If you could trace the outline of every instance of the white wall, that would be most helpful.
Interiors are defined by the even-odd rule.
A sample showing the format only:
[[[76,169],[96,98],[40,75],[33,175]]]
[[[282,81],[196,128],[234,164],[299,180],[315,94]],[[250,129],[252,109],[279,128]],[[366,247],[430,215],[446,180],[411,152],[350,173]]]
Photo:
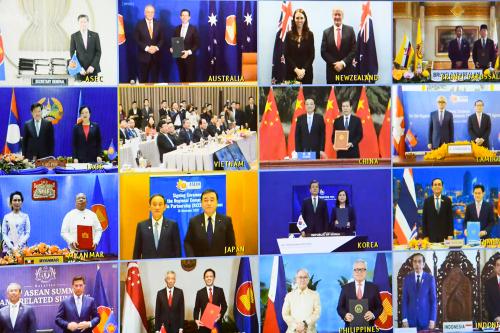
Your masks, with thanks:
[[[323,31],[333,25],[331,10],[335,7],[343,8],[344,14],[344,23],[353,27],[357,37],[361,18],[362,1],[292,1],[292,10],[300,8],[304,9],[308,18],[309,28],[314,33],[315,49],[315,58],[313,64],[314,84],[326,84],[326,66],[324,61],[321,57],[321,46]],[[258,65],[259,85],[270,85],[272,72],[272,58],[281,5],[281,1],[259,1],[258,6],[259,23],[258,32]],[[380,80],[376,84],[390,84],[392,80],[391,74],[392,62],[391,55],[392,45],[391,41],[392,29],[392,3],[384,1],[372,1],[370,3],[373,21],[378,60]]]

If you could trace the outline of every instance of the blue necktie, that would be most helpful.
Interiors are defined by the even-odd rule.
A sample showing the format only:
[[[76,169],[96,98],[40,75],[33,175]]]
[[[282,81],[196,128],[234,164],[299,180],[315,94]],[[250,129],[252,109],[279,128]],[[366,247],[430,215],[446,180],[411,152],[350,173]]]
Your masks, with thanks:
[[[421,275],[417,275],[417,282],[416,284],[417,292],[420,288],[421,283],[420,276]]]
[[[344,126],[346,130],[348,129],[349,125],[348,119],[350,118],[346,117],[345,120],[345,122]]]
[[[207,232],[207,237],[209,244],[210,245],[211,245],[213,237],[213,230],[212,217],[208,217]]]

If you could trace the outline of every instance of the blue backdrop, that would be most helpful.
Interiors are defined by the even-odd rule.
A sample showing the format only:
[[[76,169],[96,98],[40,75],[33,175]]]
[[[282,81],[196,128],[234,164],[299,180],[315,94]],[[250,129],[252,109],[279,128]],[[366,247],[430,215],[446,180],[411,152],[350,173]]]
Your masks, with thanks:
[[[294,210],[293,192],[294,186],[308,186],[312,179],[318,180],[320,184],[329,184],[330,186],[347,184],[353,189],[349,199],[356,212],[356,229],[357,235],[368,237],[368,241],[378,241],[379,250],[390,250],[392,238],[391,234],[390,189],[387,185],[390,179],[390,170],[337,170],[333,171],[319,170],[314,172],[308,171],[268,171],[260,173],[260,250],[262,254],[268,254],[279,253],[279,249],[276,239],[288,237],[288,226]]]
[[[150,178],[150,195],[157,193],[161,194],[165,197],[167,204],[167,209],[164,214],[164,216],[177,222],[179,227],[180,233],[182,251],[182,255],[185,256],[184,245],[184,239],[186,235],[190,218],[203,212],[201,206],[201,195],[204,190],[209,189],[214,189],[218,195],[218,204],[217,213],[226,214],[226,175],[203,175],[205,176],[153,177]]]
[[[197,53],[197,81],[207,81],[209,75],[241,75],[241,52],[257,52],[257,1],[185,1],[135,0],[120,0],[118,12],[123,16],[126,41],[119,48],[120,70],[120,82],[127,83],[137,78],[137,46],[133,38],[134,29],[138,21],[144,19],[144,7],[148,4],[152,4],[155,8],[155,18],[161,22],[164,28],[165,41],[167,45],[161,49],[160,82],[179,82],[179,75],[175,60],[171,56],[169,50],[171,38],[176,27],[181,24],[180,12],[183,8],[191,11],[191,24],[197,28],[200,38],[200,44]],[[226,18],[231,15],[236,15],[236,27],[237,45],[230,45],[225,40]],[[213,13],[216,17],[217,22],[210,24],[209,17]]]
[[[12,92],[14,89],[15,94],[21,132],[23,136],[23,123],[31,119],[30,105],[39,101],[45,108],[49,102],[55,115],[62,107],[62,114],[56,116],[57,124],[54,124],[55,138],[55,156],[72,156],[72,130],[77,121],[80,92],[82,97],[82,104],[89,106],[91,110],[91,121],[98,123],[100,127],[102,140],[102,149],[108,149],[112,139],[116,150],[117,146],[117,97],[116,88],[66,88],[0,88],[0,146],[2,150],[5,144],[11,102]]]
[[[81,192],[87,195],[87,209],[91,207],[96,178],[98,176],[109,222],[108,228],[103,233],[96,251],[102,251],[109,254],[118,254],[118,200],[117,196],[118,182],[118,175],[107,174],[105,175],[57,175],[44,177],[36,176],[6,176],[2,178],[0,189],[2,220],[4,215],[11,211],[8,204],[10,192],[19,191],[23,192],[24,202],[21,210],[29,216],[31,224],[30,238],[28,240],[28,246],[42,242],[52,245],[57,245],[62,248],[68,246],[60,235],[61,226],[64,216],[71,210],[75,208],[75,195]],[[42,178],[47,178],[57,182],[57,199],[49,201],[35,201],[31,200],[32,183]]]
[[[491,149],[500,149],[500,113],[497,107],[500,103],[500,94],[496,92],[481,91],[467,92],[462,91],[458,92],[454,91],[445,92],[441,91],[403,91],[403,107],[404,105],[406,127],[409,127],[416,137],[418,144],[412,149],[418,151],[427,150],[429,118],[431,112],[437,110],[436,98],[441,95],[446,97],[448,102],[446,109],[453,114],[455,141],[471,141],[468,134],[467,123],[468,117],[474,113],[474,102],[478,99],[484,100],[484,112],[490,115],[492,123],[490,138],[490,145]]]
[[[441,178],[443,182],[443,194],[450,197],[452,201],[454,216],[454,226],[455,230],[463,232],[463,222],[465,211],[465,206],[475,201],[472,194],[473,185],[477,184],[481,184],[485,186],[485,191],[484,200],[490,203],[495,209],[498,202],[498,196],[500,181],[498,174],[500,169],[493,167],[487,167],[479,166],[472,168],[459,167],[455,168],[413,168],[413,174],[419,216],[418,222],[421,227],[421,219],[424,200],[428,196],[432,195],[432,188],[431,183],[434,178]],[[393,174],[394,182],[403,181],[403,175],[404,169],[394,169]],[[495,228],[493,229],[491,237],[500,237],[500,227],[497,220]],[[394,198],[397,203],[396,185],[394,186]],[[456,238],[464,238],[464,234],[459,234]]]

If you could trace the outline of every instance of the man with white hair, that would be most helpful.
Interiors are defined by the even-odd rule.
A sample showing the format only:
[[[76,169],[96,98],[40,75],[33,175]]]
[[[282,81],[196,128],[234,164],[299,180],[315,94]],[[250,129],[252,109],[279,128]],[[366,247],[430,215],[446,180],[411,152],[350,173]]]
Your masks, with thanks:
[[[6,292],[8,300],[8,304],[0,309],[0,332],[7,333],[35,333],[37,329],[36,318],[34,311],[30,306],[22,304],[20,300],[22,293],[21,285],[17,283],[10,283],[7,287]]]
[[[321,310],[319,293],[308,288],[308,284],[310,280],[309,273],[305,268],[300,268],[295,275],[295,280],[296,288],[287,294],[285,298],[282,310],[282,316],[288,327],[286,333],[316,333],[316,323],[320,316]]]
[[[434,149],[439,148],[442,144],[446,143],[450,143],[454,142],[454,128],[453,115],[450,111],[446,110],[447,99],[443,96],[438,96],[437,101],[437,110],[431,112],[430,117],[428,132],[428,149]]]
[[[368,309],[363,317],[366,324],[362,326],[373,326],[375,321],[383,311],[383,307],[381,301],[379,293],[379,288],[373,282],[366,281],[367,269],[367,261],[358,258],[353,265],[353,275],[354,281],[346,284],[342,288],[337,307],[337,312],[344,321],[346,327],[353,327],[357,325],[351,325],[354,319],[354,315],[350,311],[349,306],[350,300],[357,300],[368,299]]]
[[[183,329],[185,314],[184,299],[183,290],[175,287],[176,277],[176,273],[173,271],[168,271],[165,276],[165,280],[166,286],[157,292],[155,312],[155,330],[160,332],[162,324],[167,332],[177,333],[181,333]]]

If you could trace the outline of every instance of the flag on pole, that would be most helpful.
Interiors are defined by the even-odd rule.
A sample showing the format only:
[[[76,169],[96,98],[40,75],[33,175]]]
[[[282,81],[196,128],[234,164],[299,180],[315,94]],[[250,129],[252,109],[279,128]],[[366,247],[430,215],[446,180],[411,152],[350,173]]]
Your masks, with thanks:
[[[287,155],[286,149],[287,150],[283,128],[278,111],[272,88],[270,88],[264,112],[261,122],[259,131],[260,135],[260,161],[275,160],[283,160]]]
[[[334,89],[333,85],[329,96],[325,113],[324,117],[325,125],[325,154],[330,158],[336,158],[336,153],[333,148],[333,144],[332,139],[334,123],[335,119],[339,116],[339,109]]]
[[[406,34],[404,34],[402,43],[401,44],[398,52],[395,59],[395,62],[399,65],[404,68],[408,68],[411,63],[412,60],[414,55],[414,50],[410,41]]]
[[[288,155],[291,157],[293,151],[295,151],[295,135],[297,120],[300,115],[306,114],[305,105],[305,100],[302,86],[300,86],[298,95],[296,100],[294,113],[292,119],[291,123],[291,127],[288,136]]]
[[[272,69],[272,84],[277,84],[283,82],[285,78],[286,68],[284,53],[285,46],[284,42],[285,40],[286,34],[291,28],[291,23],[293,18],[292,3],[291,1],[282,1],[281,6],[281,10],[280,17],[278,23],[273,52]]]
[[[378,138],[379,148],[381,158],[391,158],[391,116],[390,118],[391,112],[391,100],[389,99],[385,114],[385,115],[381,129]]]
[[[121,45],[125,43],[126,41],[125,29],[123,17],[121,14],[118,14],[118,45]]]
[[[393,142],[394,148],[396,152],[400,158],[405,158],[406,147],[405,144],[405,121],[404,106],[402,98],[403,97],[401,84],[397,87],[397,91],[395,95],[395,102],[394,104],[395,112],[393,124]]]
[[[269,290],[268,294],[267,309],[264,321],[262,333],[283,333],[287,331],[287,326],[282,317],[282,308],[287,291],[286,286],[286,279],[284,269],[283,261],[281,256],[274,256]]]
[[[96,176],[93,193],[91,210],[96,214],[104,232],[108,228],[109,222],[106,207],[105,207],[101,188],[98,175]]]
[[[237,327],[240,332],[253,333],[259,333],[259,328],[256,309],[255,298],[251,273],[250,262],[248,257],[241,257],[240,262],[235,291],[234,306],[234,317]]]
[[[418,213],[414,180],[412,170],[411,168],[405,168],[403,174],[403,178],[401,182],[399,198],[396,206],[394,218],[394,233],[396,238],[397,244],[403,245],[408,244],[409,241],[417,236],[417,222],[419,218]]]
[[[75,51],[69,63],[68,67],[68,71],[69,75],[74,76],[75,76],[80,73],[80,72],[82,69],[82,67],[76,55],[76,51]]]
[[[417,33],[416,44],[415,61],[414,70],[420,72],[422,71],[422,67],[423,53],[424,53],[423,48],[423,42],[421,28],[421,23],[419,18],[418,22]]]
[[[162,325],[160,331],[160,333],[167,333],[167,331],[163,324]]]
[[[139,268],[136,262],[129,262],[128,267],[126,285],[124,294],[122,318],[122,333],[147,333],[148,324],[146,314],[144,298]]]
[[[391,286],[389,282],[389,277],[388,270],[385,253],[378,253],[376,259],[373,282],[377,285],[379,289],[379,293],[381,301],[383,307],[383,311],[381,315],[377,319],[376,317],[375,326],[377,327],[382,331],[392,331],[393,325],[393,318],[392,295],[392,290]]]
[[[413,148],[414,147],[416,146],[418,142],[416,137],[411,130],[411,127],[407,132],[405,137],[407,142],[408,142],[409,146]]]
[[[370,1],[368,1],[362,5],[362,12],[360,28],[358,35],[357,42],[355,63],[359,74],[364,75],[369,74],[374,75],[378,74],[378,61],[375,40],[371,10],[370,5]]]
[[[4,154],[13,153],[21,153],[21,143],[20,145],[21,137],[19,119],[19,117],[14,89],[12,89],[12,93],[11,100],[9,117],[7,130],[5,144],[3,151]]]
[[[117,153],[116,148],[114,144],[114,141],[113,138],[108,148],[108,157],[110,161],[114,160],[117,156]]]
[[[359,144],[360,156],[362,158],[379,158],[379,150],[377,137],[369,107],[369,104],[366,92],[366,86],[363,86],[357,108],[356,116],[360,118],[362,124],[363,138]]]
[[[82,89],[80,89],[79,93],[78,106],[76,116],[77,114],[76,124],[78,124],[82,123],[83,120],[82,119],[79,112],[81,107],[84,105],[83,102],[82,93]]]
[[[4,50],[2,34],[1,29],[0,32],[0,81],[4,81],[6,79],[5,70],[5,50]]]
[[[497,24],[496,20],[493,20],[493,24],[491,33],[492,39],[494,43],[496,58],[495,64],[494,65],[494,69],[499,70],[500,70],[500,56],[498,53],[498,41]]]
[[[114,311],[111,311],[108,319],[104,326],[104,333],[115,333],[119,332],[117,321],[117,319]]]
[[[93,294],[92,296],[94,299],[100,319],[99,324],[95,326],[92,330],[93,333],[102,333],[106,332],[105,328],[108,323],[111,313],[112,312],[110,306],[102,279],[101,272],[98,265],[97,269],[94,286]]]

